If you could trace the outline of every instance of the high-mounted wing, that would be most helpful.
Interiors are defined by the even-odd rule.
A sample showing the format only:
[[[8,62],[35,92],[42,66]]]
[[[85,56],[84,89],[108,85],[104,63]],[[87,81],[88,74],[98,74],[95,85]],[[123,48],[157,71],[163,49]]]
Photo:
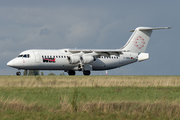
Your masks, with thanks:
[[[69,52],[76,54],[79,53],[83,53],[88,55],[97,56],[103,56],[110,57],[108,56],[113,55],[120,56],[118,55],[123,54],[122,50],[118,49],[69,49]]]

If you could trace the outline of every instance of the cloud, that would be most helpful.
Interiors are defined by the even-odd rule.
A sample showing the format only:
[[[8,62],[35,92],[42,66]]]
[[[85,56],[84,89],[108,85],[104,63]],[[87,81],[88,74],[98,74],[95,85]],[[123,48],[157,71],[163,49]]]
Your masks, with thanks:
[[[50,30],[46,28],[40,30],[40,35],[39,33],[40,37],[42,35],[49,35],[51,31],[52,30]]]

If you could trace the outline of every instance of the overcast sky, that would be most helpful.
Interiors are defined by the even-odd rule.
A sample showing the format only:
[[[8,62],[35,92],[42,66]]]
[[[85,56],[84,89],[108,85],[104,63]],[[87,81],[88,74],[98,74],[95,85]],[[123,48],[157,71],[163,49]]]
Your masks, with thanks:
[[[172,29],[164,30],[155,30],[152,34],[146,51],[150,54],[149,60],[134,63],[123,67],[108,71],[108,75],[180,75],[180,63],[179,65],[180,58],[179,52],[180,38],[180,14],[179,16],[180,8],[180,1],[162,0],[164,1],[151,0],[147,1],[141,0],[92,0],[87,1],[83,0],[1,0],[0,5],[0,75],[8,75],[15,74],[17,70],[6,65],[8,61],[9,61],[15,57],[21,52],[28,49],[50,49],[75,48],[82,48],[86,49],[90,48],[99,49],[116,49],[122,47],[127,41],[131,35],[130,30],[140,26],[153,27],[172,27]],[[105,71],[101,72],[92,72],[93,75],[104,75]],[[62,71],[50,71],[57,74],[64,72]],[[47,74],[51,72],[49,71],[43,71]],[[83,75],[80,71],[78,74]]]

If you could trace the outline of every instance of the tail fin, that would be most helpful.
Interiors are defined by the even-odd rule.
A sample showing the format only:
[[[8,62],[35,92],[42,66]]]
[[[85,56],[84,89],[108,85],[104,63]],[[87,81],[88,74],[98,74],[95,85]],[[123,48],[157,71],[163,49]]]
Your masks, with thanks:
[[[147,27],[140,27],[136,28],[137,29],[131,31],[132,33],[133,31],[133,33],[125,45],[121,48],[122,50],[136,53],[144,53],[148,44],[152,31],[152,30],[163,29],[169,29],[170,27],[155,28]]]

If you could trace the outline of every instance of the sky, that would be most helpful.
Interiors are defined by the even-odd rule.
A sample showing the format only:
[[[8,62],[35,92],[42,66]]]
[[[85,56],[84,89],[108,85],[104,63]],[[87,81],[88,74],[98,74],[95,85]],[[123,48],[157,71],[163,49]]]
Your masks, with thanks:
[[[108,70],[108,75],[180,75],[180,57],[179,53],[180,37],[179,31],[180,25],[179,23],[180,19],[179,13],[180,9],[180,1],[175,1],[165,0],[161,1],[153,0],[146,1],[142,0],[91,0],[87,1],[83,0],[18,0],[1,0],[0,5],[0,75],[11,75],[16,73],[17,69],[7,66],[7,62],[16,57],[22,51],[30,49],[59,49],[68,48],[91,49],[117,49],[122,47],[127,41],[132,34],[130,31],[140,26],[147,27],[172,27],[171,29],[159,30],[154,30],[151,36],[146,52],[150,54],[150,58],[147,60],[142,62],[138,62],[115,69],[111,70]],[[96,72],[92,70],[92,75],[105,75],[105,71]],[[42,71],[46,74],[52,72],[58,75],[64,71]],[[78,75],[82,75],[82,72],[77,72]]]

